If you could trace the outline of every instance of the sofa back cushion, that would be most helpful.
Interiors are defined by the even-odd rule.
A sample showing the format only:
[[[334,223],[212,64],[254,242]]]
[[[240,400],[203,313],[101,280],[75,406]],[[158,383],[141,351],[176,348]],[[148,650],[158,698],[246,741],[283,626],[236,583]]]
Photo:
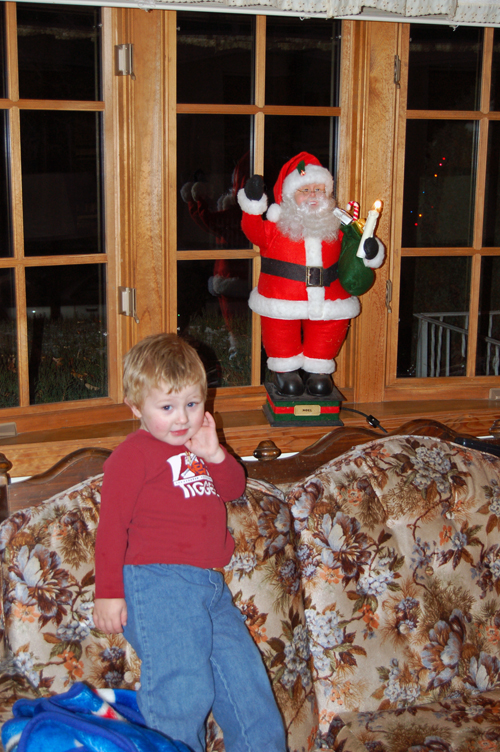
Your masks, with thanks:
[[[461,691],[473,693],[500,687],[500,459],[433,438],[403,436],[382,438],[356,448],[329,463],[290,490],[287,498],[294,520],[311,650],[316,674],[315,685],[323,734],[338,712],[394,708],[441,699]]]

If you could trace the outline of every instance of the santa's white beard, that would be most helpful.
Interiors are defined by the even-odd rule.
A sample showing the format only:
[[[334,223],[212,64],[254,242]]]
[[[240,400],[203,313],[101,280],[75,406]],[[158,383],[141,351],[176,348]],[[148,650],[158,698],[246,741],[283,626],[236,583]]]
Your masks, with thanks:
[[[333,197],[320,196],[315,198],[317,205],[311,205],[307,201],[298,206],[293,197],[283,197],[280,207],[280,216],[276,224],[279,230],[293,241],[299,241],[305,237],[313,237],[330,242],[337,238],[341,222],[333,213],[336,203]]]

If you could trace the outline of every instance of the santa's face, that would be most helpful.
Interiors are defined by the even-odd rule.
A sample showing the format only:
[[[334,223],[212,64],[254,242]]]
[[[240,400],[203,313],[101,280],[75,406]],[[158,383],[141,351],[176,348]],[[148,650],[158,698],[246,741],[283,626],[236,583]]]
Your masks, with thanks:
[[[325,183],[312,183],[303,186],[295,192],[295,202],[299,207],[305,204],[311,207],[314,207],[319,205],[325,197]]]

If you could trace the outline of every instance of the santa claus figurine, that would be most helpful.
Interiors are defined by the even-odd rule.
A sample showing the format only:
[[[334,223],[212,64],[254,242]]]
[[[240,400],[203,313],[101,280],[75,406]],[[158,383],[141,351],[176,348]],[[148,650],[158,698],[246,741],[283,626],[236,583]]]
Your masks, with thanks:
[[[238,193],[238,201],[243,211],[242,228],[249,240],[260,247],[262,263],[258,285],[249,297],[249,307],[261,316],[262,337],[275,387],[281,395],[300,397],[304,392],[322,399],[332,393],[336,357],[346,337],[350,321],[360,313],[360,305],[357,295],[366,291],[374,281],[373,269],[384,263],[384,248],[378,239],[372,237],[364,241],[361,256],[356,254],[360,246],[361,230],[355,224],[343,225],[339,216],[346,213],[336,209],[332,174],[311,154],[302,152],[287,162],[282,168],[274,188],[275,203],[268,208],[262,177],[255,174]],[[261,217],[267,209],[267,220]]]

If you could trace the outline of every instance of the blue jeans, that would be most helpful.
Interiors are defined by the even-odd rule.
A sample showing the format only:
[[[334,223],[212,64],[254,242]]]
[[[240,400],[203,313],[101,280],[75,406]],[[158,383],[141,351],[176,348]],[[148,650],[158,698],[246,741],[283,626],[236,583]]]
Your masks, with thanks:
[[[231,594],[220,573],[186,565],[156,565],[124,566],[125,595],[128,611],[128,622],[123,633],[142,661],[140,689],[138,693],[138,704],[148,726],[188,745],[195,752],[205,752],[205,725],[210,709],[223,732],[226,752],[286,752],[284,728],[260,654],[244,623],[244,617],[233,604]]]

